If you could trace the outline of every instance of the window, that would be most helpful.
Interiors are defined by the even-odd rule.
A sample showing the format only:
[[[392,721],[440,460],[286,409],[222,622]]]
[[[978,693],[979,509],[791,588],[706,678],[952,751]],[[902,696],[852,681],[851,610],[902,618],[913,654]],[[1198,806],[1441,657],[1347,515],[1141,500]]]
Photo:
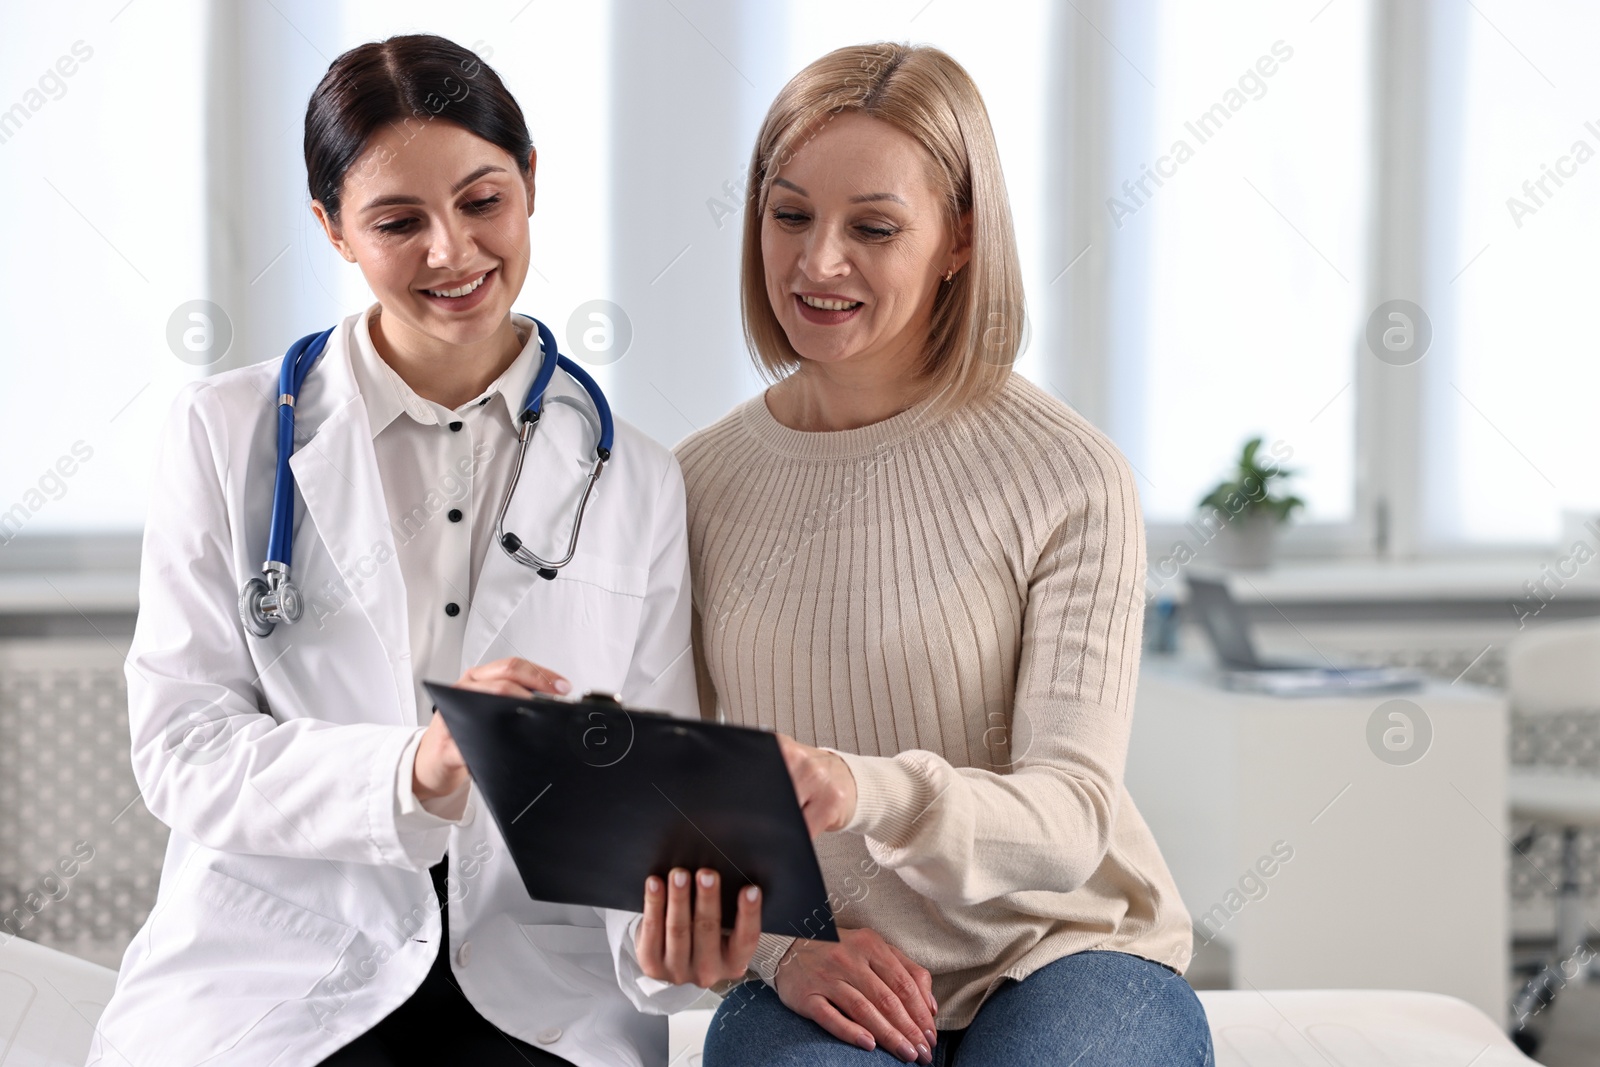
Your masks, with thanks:
[[[138,532],[158,435],[171,398],[182,383],[204,372],[195,349],[216,340],[206,319],[189,317],[188,302],[205,296],[206,251],[202,63],[173,62],[173,57],[204,54],[205,18],[199,2],[170,5],[9,5],[0,50],[0,197],[8,206],[0,282],[5,384],[0,400],[5,447],[0,456],[0,543],[52,534]]]
[[[738,329],[738,243],[749,145],[773,95],[803,64],[840,45],[881,39],[937,44],[969,68],[989,104],[1012,201],[1031,319],[1019,370],[1103,426],[1134,463],[1153,540],[1167,541],[1252,435],[1280,443],[1308,507],[1288,533],[1290,554],[1365,553],[1392,525],[1399,551],[1455,552],[1552,542],[1572,515],[1600,511],[1600,480],[1588,472],[1600,432],[1588,409],[1600,386],[1587,312],[1600,277],[1600,133],[1600,78],[1581,48],[1600,31],[1600,12],[1575,0],[1418,5],[1406,0],[1161,0],[816,2],[458,6],[354,0],[330,5],[177,3],[15,8],[0,39],[0,187],[14,206],[0,278],[7,388],[0,400],[8,446],[0,462],[0,538],[139,532],[159,428],[175,391],[188,379],[280,355],[288,343],[371,300],[359,271],[331,251],[307,209],[299,140],[306,97],[332,58],[351,45],[401,32],[440,32],[488,58],[523,105],[540,155],[532,266],[518,309],[541,316],[572,349],[573,325],[596,300],[621,309],[633,344],[624,362],[591,362],[621,416],[668,445],[760,389]],[[1389,297],[1416,298],[1431,319],[1432,345],[1402,386],[1365,352],[1369,312]],[[194,352],[232,330],[225,359]],[[204,299],[226,304],[226,320],[204,317]]]
[[[1449,229],[1430,247],[1437,305],[1437,365],[1429,379],[1426,532],[1435,543],[1465,545],[1553,542],[1561,531],[1563,511],[1600,511],[1600,478],[1595,475],[1595,457],[1600,454],[1600,419],[1594,415],[1600,380],[1593,312],[1600,286],[1600,170],[1600,75],[1586,46],[1600,31],[1600,9],[1577,0],[1522,4],[1478,0],[1460,24],[1459,47],[1435,94],[1435,118],[1457,139],[1437,191],[1448,198]]]
[[[1223,4],[1161,3],[1151,25],[1126,27],[1126,49],[1142,34],[1154,40],[1118,70],[1107,201],[1109,253],[1117,264],[1108,329],[1111,392],[1108,428],[1137,469],[1148,521],[1178,523],[1194,516],[1198,501],[1226,472],[1245,440],[1258,434],[1288,450],[1294,490],[1308,502],[1302,522],[1349,525],[1354,517],[1356,438],[1354,363],[1366,296],[1369,146],[1368,5],[1358,2],[1335,4],[1310,21],[1299,7],[1253,0]]]

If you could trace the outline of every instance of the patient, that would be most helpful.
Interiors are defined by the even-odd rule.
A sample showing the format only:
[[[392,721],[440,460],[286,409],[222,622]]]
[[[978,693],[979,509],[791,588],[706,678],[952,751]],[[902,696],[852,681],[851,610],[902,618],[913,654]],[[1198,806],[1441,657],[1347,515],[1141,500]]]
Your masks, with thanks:
[[[964,70],[940,50],[886,44],[838,49],[797,74],[771,106],[754,149],[743,253],[743,323],[759,364],[777,383],[677,448],[687,484],[703,714],[780,732],[842,930],[839,943],[763,935],[751,965],[760,979],[736,987],[720,1006],[703,1054],[706,1067],[753,1064],[846,1065],[907,1061],[1006,1065],[1212,1064],[1210,1035],[1200,1003],[1181,974],[1191,954],[1191,922],[1155,843],[1122,783],[1140,649],[1146,547],[1130,466],[1103,433],[1011,370],[1025,320],[1018,257],[994,136],[978,91]]]

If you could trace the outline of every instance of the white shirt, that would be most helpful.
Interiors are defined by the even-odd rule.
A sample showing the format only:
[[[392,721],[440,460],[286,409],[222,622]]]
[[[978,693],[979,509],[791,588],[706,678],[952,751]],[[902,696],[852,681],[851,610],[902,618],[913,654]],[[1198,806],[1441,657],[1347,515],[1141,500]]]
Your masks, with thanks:
[[[454,684],[458,677],[468,611],[486,552],[490,549],[496,517],[518,450],[516,417],[542,361],[542,347],[531,325],[513,320],[525,348],[482,394],[452,410],[418,395],[378,353],[370,335],[370,320],[382,311],[375,303],[355,327],[352,366],[367,413],[389,520],[404,581],[419,728],[403,753],[396,773],[396,805],[401,829],[431,829],[463,818],[471,784],[446,797],[419,803],[412,789],[415,755],[433,706],[421,684],[424,680]]]

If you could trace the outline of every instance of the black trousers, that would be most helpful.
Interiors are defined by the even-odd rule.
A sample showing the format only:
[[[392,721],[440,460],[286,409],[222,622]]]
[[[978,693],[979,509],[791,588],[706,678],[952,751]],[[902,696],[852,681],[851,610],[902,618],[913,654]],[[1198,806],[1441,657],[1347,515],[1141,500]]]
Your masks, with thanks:
[[[322,1062],[324,1067],[440,1067],[457,1064],[479,1067],[571,1067],[570,1061],[504,1033],[476,1011],[454,980],[448,957],[446,874],[449,856],[430,869],[441,908],[441,938],[437,954],[425,980],[412,997],[360,1037]]]

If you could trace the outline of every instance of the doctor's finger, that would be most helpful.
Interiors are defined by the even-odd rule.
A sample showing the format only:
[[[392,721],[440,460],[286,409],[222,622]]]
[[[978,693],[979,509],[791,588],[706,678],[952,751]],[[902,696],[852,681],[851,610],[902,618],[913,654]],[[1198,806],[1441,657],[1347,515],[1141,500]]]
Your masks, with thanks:
[[[694,911],[692,926],[692,955],[695,984],[708,988],[729,975],[723,973],[723,957],[720,882],[718,871],[703,867],[696,873]]]
[[[471,668],[465,671],[456,683],[457,687],[479,692],[508,696],[523,697],[531,695],[531,691],[516,681],[507,677],[503,671],[499,672],[492,669],[494,665],[487,664]]]
[[[669,978],[663,963],[666,896],[663,879],[651,876],[646,881],[643,917],[636,936],[636,950],[641,969],[646,976],[661,980]]]
[[[743,888],[738,895],[737,916],[733,931],[728,941],[725,954],[729,977],[737,977],[745,972],[758,945],[761,931],[761,896],[758,887],[751,885]]]
[[[491,667],[502,667],[506,677],[523,685],[534,691],[561,694],[569,692],[571,688],[570,682],[559,674],[542,666],[518,657],[509,657],[489,665]]]
[[[690,956],[692,933],[691,927],[690,876],[686,869],[674,868],[667,878],[667,892],[664,963],[671,982],[680,984],[691,980]]]

